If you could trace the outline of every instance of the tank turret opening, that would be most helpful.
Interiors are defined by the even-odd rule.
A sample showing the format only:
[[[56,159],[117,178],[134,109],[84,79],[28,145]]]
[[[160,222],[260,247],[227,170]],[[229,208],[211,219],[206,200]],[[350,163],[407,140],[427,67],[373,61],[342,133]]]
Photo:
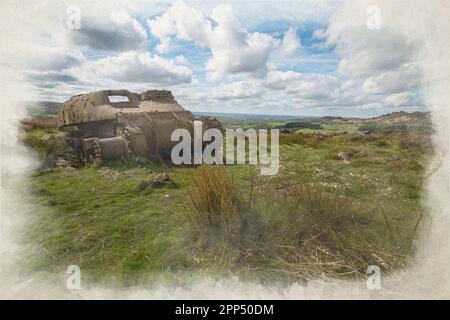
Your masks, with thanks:
[[[111,104],[112,103],[122,103],[124,102],[129,103],[130,101],[129,97],[125,95],[109,95],[108,98]]]

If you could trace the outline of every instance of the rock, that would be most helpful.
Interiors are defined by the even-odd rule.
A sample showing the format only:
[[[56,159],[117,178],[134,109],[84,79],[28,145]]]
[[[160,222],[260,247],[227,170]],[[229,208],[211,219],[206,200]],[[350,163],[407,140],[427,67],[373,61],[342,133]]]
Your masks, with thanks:
[[[155,179],[156,180],[160,180],[165,182],[169,182],[171,180],[170,176],[167,173],[163,172],[165,173],[158,174]]]
[[[41,140],[44,141],[48,141],[55,140],[55,135],[51,134],[46,134],[42,136]]]
[[[158,174],[155,179],[151,182],[150,186],[153,187],[157,188],[165,186],[167,183],[171,181],[171,180],[170,176],[166,173],[161,173],[163,174]]]
[[[336,157],[338,160],[342,160],[346,162],[347,162],[352,159],[361,154],[361,152],[357,150],[348,150],[345,152],[339,152]]]
[[[149,181],[142,181],[139,183],[137,187],[139,191],[143,191],[150,187],[155,188],[161,188],[167,185],[171,180],[170,176],[166,173],[161,173],[163,174],[158,174],[153,180]]]
[[[69,161],[66,160],[61,158],[59,158],[55,160],[55,166],[61,168],[72,168],[72,166]]]
[[[200,117],[202,118],[198,118],[198,120],[203,122],[203,125],[205,129],[208,129],[213,128],[218,129],[223,132],[223,128],[220,122],[217,118],[213,117]]]
[[[156,188],[160,188],[164,186],[165,186],[166,182],[159,180],[156,179],[152,181],[149,186],[152,187]]]
[[[339,154],[338,152],[337,158],[340,160],[348,161],[350,160],[350,156],[345,152],[340,152]]]

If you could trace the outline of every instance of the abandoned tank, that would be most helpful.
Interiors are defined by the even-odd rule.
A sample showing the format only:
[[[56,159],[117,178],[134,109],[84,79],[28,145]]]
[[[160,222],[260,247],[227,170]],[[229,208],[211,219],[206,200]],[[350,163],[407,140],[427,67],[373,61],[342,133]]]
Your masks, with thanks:
[[[174,130],[180,128],[187,129],[192,132],[194,120],[202,120],[204,130],[211,128],[222,128],[218,119],[208,117],[196,119],[192,113],[181,106],[174,98],[170,90],[149,90],[139,94],[124,90],[105,90],[95,92],[73,96],[62,105],[58,118],[58,126],[60,130],[68,132],[68,143],[77,154],[77,158],[83,162],[92,162],[96,159],[129,159],[134,156],[150,158],[157,157],[169,159],[172,147],[178,142],[171,141],[171,135]]]

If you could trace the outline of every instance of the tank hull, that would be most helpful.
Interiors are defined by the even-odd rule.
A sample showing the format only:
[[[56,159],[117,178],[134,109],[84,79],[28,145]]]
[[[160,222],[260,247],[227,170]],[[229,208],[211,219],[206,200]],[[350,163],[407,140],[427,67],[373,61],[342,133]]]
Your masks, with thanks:
[[[99,158],[108,159],[128,159],[132,157],[154,157],[169,158],[173,147],[177,143],[170,140],[172,133],[175,129],[186,129],[193,133],[194,115],[189,111],[184,109],[173,97],[170,91],[160,90],[150,90],[139,94],[130,92],[126,90],[107,90],[75,96],[63,104],[58,119],[58,125],[61,129],[70,131],[73,137],[79,140],[77,144],[83,149],[78,153],[82,155],[84,161],[92,161]],[[212,127],[222,128],[217,119],[208,118],[205,128]],[[126,101],[112,102],[112,97],[119,97]]]

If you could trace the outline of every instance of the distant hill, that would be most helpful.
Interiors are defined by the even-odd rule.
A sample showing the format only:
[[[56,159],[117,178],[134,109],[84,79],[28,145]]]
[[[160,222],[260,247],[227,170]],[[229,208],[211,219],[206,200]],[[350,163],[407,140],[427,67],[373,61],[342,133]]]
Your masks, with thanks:
[[[193,112],[194,115],[200,117],[209,116],[213,117],[226,119],[245,120],[274,120],[281,121],[297,119],[310,119],[315,117],[309,117],[289,115],[279,115],[259,114],[255,114],[233,113],[226,113],[204,112]]]
[[[373,123],[398,124],[404,124],[410,126],[416,126],[431,125],[431,121],[430,112],[414,112],[410,113],[403,111],[385,114],[383,115],[365,119],[361,118],[350,118],[327,116],[318,118],[312,120],[313,123],[317,123],[321,124],[328,123],[352,123],[361,124],[369,122]]]
[[[281,115],[257,114],[233,113],[201,112],[193,112],[195,116],[201,117],[208,116],[215,117],[222,121],[226,121],[230,122],[247,120],[258,121],[294,121],[292,120],[306,121],[317,124],[344,123],[362,124],[376,122],[374,123],[397,124],[404,124],[410,127],[427,127],[432,128],[430,112],[414,112],[410,113],[403,111],[386,114],[368,119],[358,118],[349,118],[332,116],[316,117],[307,116]],[[24,101],[24,104],[29,113],[33,115],[58,115],[62,103],[47,101]]]
[[[28,113],[35,115],[57,115],[59,112],[62,103],[47,101],[24,101],[23,103]]]
[[[323,116],[325,117],[321,117],[311,120],[312,123],[322,124],[329,123],[327,124],[334,123],[343,123],[353,121],[361,121],[366,119],[358,118],[349,118],[330,116]]]
[[[431,123],[431,119],[430,112],[417,112],[409,113],[402,111],[398,112],[395,112],[368,119],[368,121],[373,122],[393,123],[398,123],[405,124],[409,126],[415,126],[422,125],[427,123]]]
[[[256,120],[276,120],[281,121],[297,119],[310,119],[315,117],[307,117],[288,115],[279,115],[257,114],[231,113],[204,112],[193,112],[194,115],[199,117],[210,116],[218,118],[221,118],[241,120],[249,119]],[[47,101],[23,101],[24,104],[29,113],[33,114],[42,115],[42,114],[57,115],[59,112],[62,103]]]

